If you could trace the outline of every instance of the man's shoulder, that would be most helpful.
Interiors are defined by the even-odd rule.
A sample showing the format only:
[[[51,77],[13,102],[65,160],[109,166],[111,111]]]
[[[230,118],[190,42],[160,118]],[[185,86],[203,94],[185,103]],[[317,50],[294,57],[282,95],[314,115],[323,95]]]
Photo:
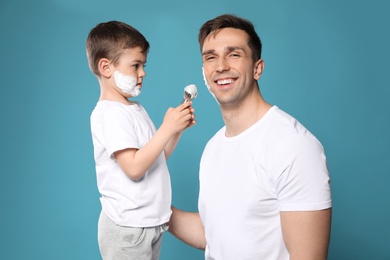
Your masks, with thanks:
[[[284,135],[290,135],[294,133],[300,134],[301,133],[308,133],[309,131],[300,121],[290,114],[281,109],[277,107],[274,108],[270,116],[269,123],[275,133],[278,133]]]

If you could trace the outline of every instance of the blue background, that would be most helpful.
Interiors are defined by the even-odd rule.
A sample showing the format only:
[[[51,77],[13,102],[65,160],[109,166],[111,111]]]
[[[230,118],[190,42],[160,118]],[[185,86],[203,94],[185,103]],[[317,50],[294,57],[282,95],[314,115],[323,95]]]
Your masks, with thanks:
[[[184,210],[197,211],[198,165],[203,148],[207,141],[222,124],[219,108],[204,86],[201,71],[202,63],[197,40],[198,29],[205,21],[223,13],[233,13],[252,20],[263,42],[263,54],[265,69],[260,84],[264,97],[300,120],[324,145],[332,178],[333,204],[333,220],[329,259],[390,259],[390,205],[389,136],[390,52],[389,15],[390,5],[388,1],[284,1],[218,0],[177,1],[73,0],[11,1],[1,0],[0,5],[0,69],[1,81],[0,104],[0,158],[1,162],[0,185],[1,211],[0,215],[1,259],[100,259],[97,242],[97,222],[100,206],[94,169],[93,150],[89,125],[89,116],[99,96],[99,87],[96,79],[89,70],[85,54],[85,41],[90,29],[100,22],[111,20],[121,20],[138,28],[151,43],[143,91],[138,100],[145,106],[154,122],[159,127],[167,107],[180,104],[184,87],[192,83],[198,85],[199,95],[194,104],[197,116],[197,125],[185,132],[176,150],[168,162],[172,178],[174,205]],[[162,245],[161,260],[203,259],[203,251],[191,248],[166,232]]]

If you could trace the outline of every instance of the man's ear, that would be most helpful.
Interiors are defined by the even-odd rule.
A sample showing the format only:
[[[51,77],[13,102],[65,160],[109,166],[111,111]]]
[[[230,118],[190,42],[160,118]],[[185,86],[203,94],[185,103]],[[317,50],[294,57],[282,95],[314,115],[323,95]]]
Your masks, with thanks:
[[[260,59],[255,63],[254,72],[254,78],[255,80],[259,80],[264,69],[264,61],[261,59]]]
[[[98,67],[99,71],[101,75],[107,78],[111,77],[111,76],[113,72],[111,67],[111,63],[108,59],[104,58],[103,58],[99,60]]]

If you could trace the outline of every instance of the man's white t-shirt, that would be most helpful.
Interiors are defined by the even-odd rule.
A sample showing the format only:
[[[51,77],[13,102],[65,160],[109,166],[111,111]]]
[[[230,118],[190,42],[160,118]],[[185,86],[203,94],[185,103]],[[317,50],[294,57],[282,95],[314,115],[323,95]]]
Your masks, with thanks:
[[[331,208],[330,180],[323,148],[319,141],[303,126],[295,119],[275,106],[267,112],[265,116],[247,130],[237,136],[229,138],[225,137],[225,127],[218,131],[206,146],[201,159],[200,168],[200,190],[198,206],[202,222],[205,228],[207,244],[205,255],[207,260],[220,260],[289,259],[289,255],[283,240],[280,221],[280,211],[310,211]]]
[[[126,105],[113,101],[99,101],[91,115],[91,127],[94,151],[98,189],[101,195],[101,199],[102,208],[106,215],[115,223],[120,226],[143,227],[157,226],[165,223],[169,220],[171,213],[171,189],[170,176],[163,151],[156,162],[152,165],[141,179],[137,181],[131,180],[122,170],[120,166],[115,159],[114,152],[129,148],[134,148],[138,149],[144,146],[152,137],[156,131],[154,124],[141,104],[137,103],[130,105]]]

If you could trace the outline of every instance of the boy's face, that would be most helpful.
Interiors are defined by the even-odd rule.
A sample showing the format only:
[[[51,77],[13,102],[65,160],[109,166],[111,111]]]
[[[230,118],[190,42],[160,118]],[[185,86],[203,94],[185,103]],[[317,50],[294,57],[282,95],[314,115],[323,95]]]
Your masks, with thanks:
[[[114,66],[113,70],[115,71],[114,76],[115,81],[117,86],[121,91],[121,93],[127,97],[130,97],[138,95],[142,87],[142,83],[143,79],[146,75],[144,68],[146,61],[146,54],[142,52],[140,47],[126,49],[124,52],[123,52],[118,61]],[[136,93],[130,89],[137,89],[138,94],[133,94]]]

